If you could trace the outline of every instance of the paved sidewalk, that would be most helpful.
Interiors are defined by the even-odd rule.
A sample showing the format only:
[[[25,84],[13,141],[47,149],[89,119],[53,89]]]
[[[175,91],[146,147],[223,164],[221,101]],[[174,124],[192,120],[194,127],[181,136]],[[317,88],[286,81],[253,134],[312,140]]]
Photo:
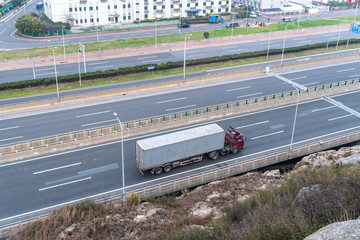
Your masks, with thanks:
[[[159,48],[155,49],[155,46],[123,49],[115,49],[98,52],[90,52],[86,53],[86,57],[87,61],[99,59],[114,58],[136,55],[148,54],[155,53],[172,51],[183,50],[184,46],[183,42],[178,42],[176,43],[157,44]],[[269,37],[269,33],[260,33],[258,34],[233,36],[233,39],[231,43],[231,37],[227,37],[212,39],[206,39],[187,42],[187,49],[226,45],[231,44],[239,44],[248,42],[263,41],[267,41]],[[5,70],[30,67],[34,64],[35,66],[48,65],[53,64],[53,56],[51,56],[38,58],[14,60],[0,63],[0,70]],[[325,27],[309,28],[297,30],[287,30],[287,37],[305,36],[308,35],[330,32],[338,32],[338,27],[334,28],[334,26],[327,26]],[[64,58],[64,54],[56,55],[56,62],[60,63],[77,62],[78,54],[70,54],[66,55],[66,61]],[[279,31],[277,32],[272,32],[271,39],[276,39],[283,38],[284,34],[284,31]],[[342,29],[348,26],[348,24],[343,24]]]

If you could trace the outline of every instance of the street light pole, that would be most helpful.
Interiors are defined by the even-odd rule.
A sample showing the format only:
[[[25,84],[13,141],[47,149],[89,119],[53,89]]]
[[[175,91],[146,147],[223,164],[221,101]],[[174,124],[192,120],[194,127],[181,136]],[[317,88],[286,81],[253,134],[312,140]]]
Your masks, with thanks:
[[[186,81],[186,69],[185,71],[186,65],[186,40],[188,36],[190,37],[193,35],[191,34],[185,34],[184,47],[184,56],[183,71],[183,78],[185,83]]]
[[[99,42],[99,35],[98,34],[99,26],[97,24],[97,42]]]
[[[292,85],[297,91],[297,102],[296,106],[294,119],[292,131],[291,140],[289,150],[289,154],[290,158],[292,154],[292,149],[294,134],[296,122],[297,114],[298,110],[299,98],[300,95],[299,90],[296,86]]]
[[[233,40],[233,33],[234,25],[233,16],[235,15],[232,15],[231,18],[232,18],[231,25],[232,28],[231,31],[232,29],[231,34],[231,43]]]
[[[299,31],[299,27],[300,15],[300,9],[299,12],[298,20],[297,33]]]
[[[292,23],[288,23],[285,28],[284,37],[283,42],[283,46],[281,60],[281,66],[283,66],[283,60],[284,50],[285,44],[286,34],[287,28],[289,24],[294,24]]]
[[[56,65],[55,52],[55,48],[56,48],[58,47],[53,47],[53,55],[54,63],[55,75],[56,81],[57,97],[57,102],[61,101],[60,100],[59,91],[58,83],[57,72]]]
[[[122,191],[122,202],[124,205],[125,199],[125,184],[124,167],[124,155],[123,138],[123,129],[122,124],[116,112],[113,113],[114,117],[118,120],[120,126],[121,134],[121,144],[122,156],[121,154],[122,160],[122,186],[123,184]]]
[[[271,29],[269,33],[268,45],[267,54],[266,60],[268,60],[269,52],[270,44],[270,40],[271,32],[274,30],[278,30],[276,29]]]
[[[66,59],[66,53],[65,48],[64,33],[64,26],[62,26],[62,35],[63,43],[64,57],[64,62]]]
[[[155,50],[157,50],[157,18],[155,18]]]
[[[340,37],[341,28],[341,24],[340,23],[339,28],[338,37],[336,47],[336,52],[338,49],[338,45]]]

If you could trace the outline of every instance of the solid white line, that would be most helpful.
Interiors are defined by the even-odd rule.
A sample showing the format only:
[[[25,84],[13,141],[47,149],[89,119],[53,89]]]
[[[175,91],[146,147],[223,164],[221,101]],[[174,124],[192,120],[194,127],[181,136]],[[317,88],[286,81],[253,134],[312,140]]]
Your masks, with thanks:
[[[153,58],[157,58],[157,56],[149,56],[145,57],[140,57],[136,59],[146,59]]]
[[[8,130],[12,129],[19,128],[19,126],[15,126],[11,127],[5,128],[0,129],[0,131]]]
[[[251,86],[245,86],[247,87],[243,87],[231,89],[225,90],[229,92],[232,91],[240,90],[244,89],[251,88]]]
[[[315,112],[329,109],[337,107],[335,106],[330,106],[328,107],[327,107],[319,109],[312,110],[312,112]]]
[[[264,135],[251,138],[251,140],[253,140],[265,137],[278,134],[285,132],[284,131],[283,129],[282,131],[280,131],[272,133],[266,134]]]
[[[0,34],[1,35],[6,29],[4,29]]]
[[[62,186],[67,185],[74,183],[80,182],[83,181],[89,180],[93,177],[86,177],[88,178],[84,178],[82,179],[76,180],[69,182],[56,185],[52,186],[39,189],[37,190],[40,191],[46,190]]]
[[[16,139],[23,138],[23,136],[17,136],[19,137],[15,137],[4,139],[0,139],[0,142],[3,141],[11,140]]]
[[[59,167],[45,170],[32,173],[35,175],[43,173],[52,171],[61,169],[70,167],[75,166],[82,164],[82,162],[80,162],[72,164]]]
[[[244,128],[248,127],[262,124],[267,123],[270,121],[268,120],[260,122],[247,125],[238,127],[235,128],[237,129]]]
[[[175,108],[164,110],[167,111],[171,111],[185,108],[191,107],[195,107],[197,105],[195,104],[191,105]]]
[[[190,54],[186,57],[192,57],[206,55],[204,54],[200,54],[190,55]]]
[[[298,43],[303,43],[312,42],[312,40],[309,40],[305,41],[301,41]]]
[[[252,96],[261,94],[264,92],[257,92],[259,93],[248,94],[248,95],[239,96],[236,98],[240,98]]]
[[[222,49],[227,49],[234,48],[238,48],[238,46],[229,46],[227,47],[222,47]]]
[[[54,75],[54,73],[52,72],[50,72],[48,73],[36,74],[36,76],[46,75],[50,75],[50,74]]]
[[[92,123],[86,124],[81,125],[81,127],[89,126],[98,124],[103,123],[117,121],[116,119],[112,119],[114,120],[109,120]]]
[[[100,68],[113,67],[113,65],[108,65],[106,66],[92,67],[90,68],[95,69]]]
[[[106,110],[108,111],[105,111],[93,113],[81,115],[76,116],[77,118],[89,116],[94,115],[100,114],[104,113],[111,112],[111,110]]]
[[[291,79],[288,79],[291,81],[303,79],[307,78],[307,76],[302,76],[304,77],[299,77]]]
[[[315,82],[311,83],[303,84],[305,86],[314,85],[315,84],[319,84],[319,82]]]
[[[158,61],[162,61],[162,59],[153,59],[155,60],[142,61],[143,63],[152,62]]]
[[[228,50],[228,52],[239,51],[245,50],[243,49],[237,49],[235,50]]]
[[[355,70],[355,68],[348,68],[350,69],[339,70],[335,72],[343,72],[348,71]]]
[[[36,72],[45,71],[54,70],[54,68],[50,68],[40,69],[38,68],[37,67]]]
[[[303,37],[301,38],[294,38],[291,40],[297,40],[295,41],[299,40],[303,40],[307,38]]]
[[[189,53],[195,53],[200,51],[197,50],[193,50],[195,51],[189,50],[187,50],[187,53],[191,54]]]
[[[327,120],[330,121],[336,120],[348,117],[353,116],[353,114],[350,114],[342,116],[329,119]]]
[[[360,74],[356,74],[358,75],[353,75],[349,76],[350,78],[355,77],[359,77],[360,75]]]
[[[90,63],[86,64],[90,66],[92,65],[96,65],[103,64],[107,63],[106,64],[110,62],[99,62],[97,63]]]
[[[179,98],[175,99],[167,100],[156,102],[158,104],[170,102],[181,100],[184,100],[188,98],[186,97],[182,97],[184,98]]]

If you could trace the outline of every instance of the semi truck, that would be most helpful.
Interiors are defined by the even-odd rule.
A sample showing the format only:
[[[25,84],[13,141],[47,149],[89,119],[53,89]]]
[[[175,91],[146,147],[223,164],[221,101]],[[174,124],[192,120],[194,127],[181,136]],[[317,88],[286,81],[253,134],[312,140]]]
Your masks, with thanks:
[[[234,128],[230,127],[226,131],[217,124],[210,124],[207,125],[180,131],[158,136],[137,141],[135,149],[135,157],[137,167],[142,174],[148,171],[152,174],[159,174],[171,171],[173,168],[201,161],[206,154],[210,159],[215,160],[221,155],[235,154],[244,148],[244,140],[242,134]]]
[[[211,16],[212,15],[208,16],[207,17],[209,21],[209,23],[216,23],[214,24],[223,23],[224,21],[224,20],[221,16],[217,15],[213,15]]]

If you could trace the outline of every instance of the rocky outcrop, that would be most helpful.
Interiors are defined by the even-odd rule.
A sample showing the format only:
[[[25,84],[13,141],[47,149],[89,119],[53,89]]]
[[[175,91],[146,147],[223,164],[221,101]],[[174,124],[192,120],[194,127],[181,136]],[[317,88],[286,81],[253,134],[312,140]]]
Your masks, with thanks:
[[[358,220],[352,220],[341,222],[336,222],[326,226],[309,236],[304,239],[307,240],[359,240],[360,238],[360,220],[356,219]]]

